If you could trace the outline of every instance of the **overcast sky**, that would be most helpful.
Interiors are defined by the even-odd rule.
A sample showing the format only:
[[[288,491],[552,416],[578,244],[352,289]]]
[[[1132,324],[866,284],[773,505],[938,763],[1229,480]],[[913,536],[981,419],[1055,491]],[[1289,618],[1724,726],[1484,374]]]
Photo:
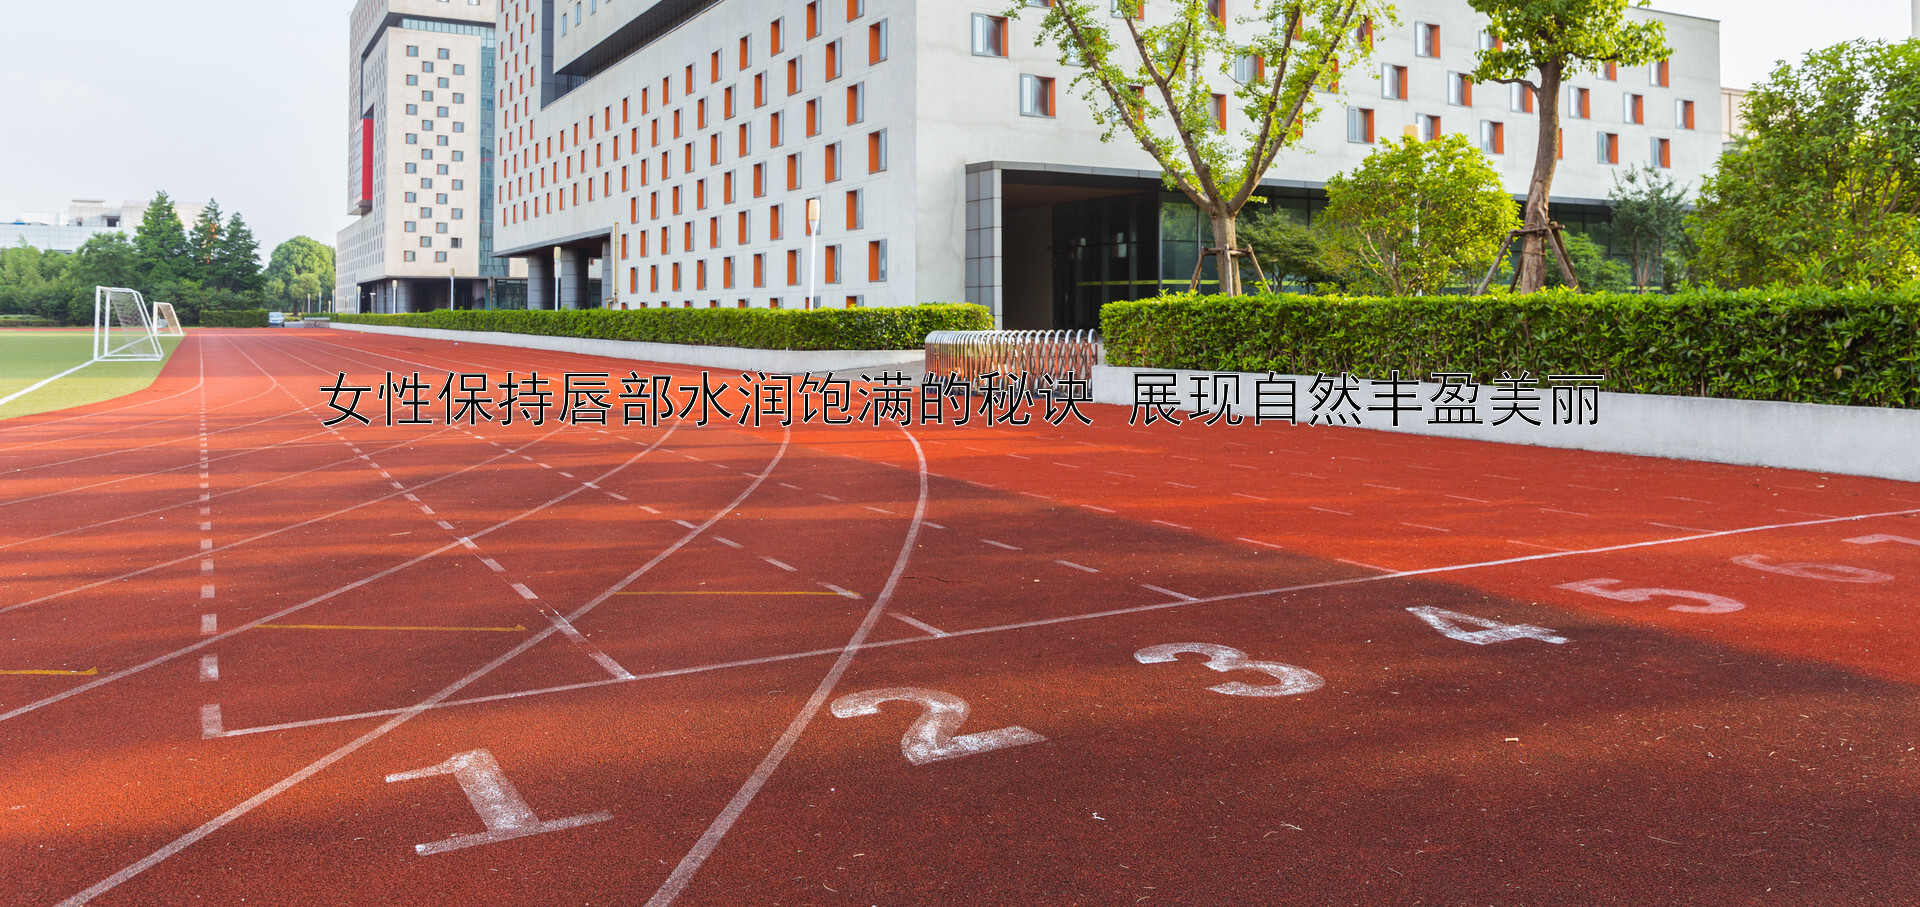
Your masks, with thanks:
[[[0,38],[0,221],[28,211],[57,212],[76,197],[139,201],[162,189],[181,201],[218,200],[226,211],[243,213],[261,243],[263,257],[283,239],[303,233],[330,245],[346,222],[346,31],[353,0],[257,3],[234,0],[92,0],[86,3],[0,0],[6,23]],[[1720,20],[1724,85],[1744,87],[1765,76],[1777,59],[1797,59],[1810,49],[1857,37],[1899,39],[1910,35],[1910,0],[1847,0],[1813,3],[1778,0],[1658,0],[1657,8]]]

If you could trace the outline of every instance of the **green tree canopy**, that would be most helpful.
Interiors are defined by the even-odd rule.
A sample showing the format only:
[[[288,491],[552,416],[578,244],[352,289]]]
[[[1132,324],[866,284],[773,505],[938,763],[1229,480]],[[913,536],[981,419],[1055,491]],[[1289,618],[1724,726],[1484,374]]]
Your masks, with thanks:
[[[280,291],[278,297],[291,301],[305,300],[310,293],[315,300],[325,299],[330,293],[335,282],[335,253],[333,248],[304,235],[294,237],[281,243],[273,250],[265,274],[271,296],[272,281],[279,281]]]
[[[1379,145],[1359,166],[1327,181],[1328,204],[1322,216],[1336,261],[1375,293],[1396,296],[1428,295],[1449,286],[1475,281],[1494,263],[1506,234],[1518,224],[1514,203],[1484,153],[1458,134],[1424,142],[1411,137]]]
[[[142,280],[149,286],[193,276],[187,235],[171,200],[165,192],[159,192],[147,207],[134,238]]]
[[[1545,286],[1545,232],[1549,220],[1548,203],[1557,159],[1560,128],[1559,108],[1564,80],[1605,63],[1634,66],[1663,58],[1671,52],[1665,41],[1663,25],[1653,21],[1632,22],[1625,16],[1629,0],[1469,0],[1471,7],[1489,17],[1488,31],[1494,46],[1481,50],[1473,80],[1521,84],[1536,94],[1539,127],[1533,168],[1524,209],[1524,226],[1531,231],[1522,244],[1519,289],[1528,293]]]
[[[1055,0],[1045,8],[1034,42],[1058,48],[1062,63],[1079,68],[1074,81],[1108,140],[1123,131],[1155,159],[1168,186],[1186,196],[1209,220],[1220,248],[1239,249],[1235,220],[1280,151],[1297,141],[1317,114],[1316,90],[1333,84],[1342,60],[1351,66],[1368,52],[1355,33],[1361,23],[1390,13],[1383,0],[1238,0],[1236,18],[1215,17],[1210,0],[1163,0],[1149,7],[1144,0]],[[1230,295],[1240,292],[1239,268],[1220,267],[1220,290]],[[1230,105],[1246,126],[1235,135],[1223,126]],[[1006,11],[1011,19],[1033,11],[1022,2]]]
[[[258,293],[265,287],[261,272],[257,242],[240,214],[234,213],[229,219],[219,240],[207,284],[213,287],[247,293]]]
[[[1811,52],[1797,68],[1783,64],[1746,96],[1749,138],[1721,159],[1704,183],[1689,231],[1698,251],[1692,262],[1692,275],[1723,286],[1748,287],[1778,282],[1827,286],[1899,286],[1920,280],[1920,41],[1854,41]]]
[[[1344,283],[1343,277],[1331,263],[1325,230],[1295,217],[1292,211],[1265,206],[1243,213],[1238,229],[1239,236],[1256,255],[1263,270],[1276,289],[1289,285],[1311,287]]]
[[[216,200],[210,199],[206,207],[200,214],[188,235],[188,250],[193,266],[191,273],[180,275],[205,283],[209,281],[214,271],[224,227],[221,212]]]
[[[1613,234],[1626,246],[1634,286],[1643,288],[1654,282],[1656,269],[1669,249],[1685,244],[1684,223],[1687,212],[1686,189],[1651,164],[1617,172],[1610,194]]]

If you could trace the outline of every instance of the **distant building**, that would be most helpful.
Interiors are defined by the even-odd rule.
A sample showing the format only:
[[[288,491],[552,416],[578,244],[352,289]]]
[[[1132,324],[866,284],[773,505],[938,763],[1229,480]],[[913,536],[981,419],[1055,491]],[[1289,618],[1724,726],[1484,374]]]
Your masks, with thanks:
[[[502,294],[501,282],[511,276],[508,260],[494,257],[490,212],[494,173],[495,22],[499,0],[360,0],[350,17],[347,209],[359,219],[338,234],[336,305],[343,311],[400,312],[492,306]]]
[[[874,306],[961,299],[986,305],[1006,328],[1093,328],[1103,303],[1187,288],[1210,232],[1185,197],[1164,190],[1158,165],[1130,140],[1106,142],[1055,49],[1033,46],[1041,10],[1009,20],[1006,3],[917,0],[729,0],[658,3],[599,0],[514,0],[500,18],[500,188],[486,202],[499,231],[498,254],[522,257],[532,269],[530,307],[779,307],[826,306]],[[1462,0],[1402,0],[1398,21],[1365,28],[1375,61],[1342,77],[1341,92],[1315,94],[1323,113],[1267,173],[1261,189],[1274,206],[1308,212],[1324,206],[1326,179],[1359,164],[1381,139],[1461,134],[1482,150],[1511,193],[1523,195],[1533,171],[1538,102],[1522,87],[1470,81],[1488,21]],[[1552,199],[1555,219],[1577,230],[1606,219],[1615,172],[1648,164],[1695,184],[1719,156],[1720,28],[1711,20],[1633,7],[1627,17],[1664,24],[1672,59],[1580,73],[1563,88],[1560,161]],[[1237,81],[1260,76],[1263,63],[1249,57],[1215,79],[1215,128],[1235,133],[1250,127],[1231,92]],[[804,217],[811,202],[821,211],[817,254]],[[1170,6],[1150,3],[1147,23],[1160,25]]]
[[[143,222],[145,211],[151,201],[132,202],[110,205],[99,199],[72,199],[68,208],[59,213],[27,212],[16,216],[11,223],[0,224],[0,246],[16,246],[22,243],[47,251],[73,252],[96,234],[122,232],[131,237]],[[186,203],[174,201],[175,211],[186,228],[190,229],[207,207],[205,203]]]
[[[1749,90],[1721,87],[1721,138],[1724,149],[1730,149],[1736,140],[1746,135],[1748,131],[1745,115],[1746,101]]]

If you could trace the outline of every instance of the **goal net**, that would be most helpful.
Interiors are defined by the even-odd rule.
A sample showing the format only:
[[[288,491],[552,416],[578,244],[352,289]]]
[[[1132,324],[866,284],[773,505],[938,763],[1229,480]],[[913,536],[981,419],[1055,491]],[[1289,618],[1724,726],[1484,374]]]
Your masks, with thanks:
[[[172,303],[153,303],[153,313],[152,317],[156,334],[163,337],[179,337],[184,336],[184,332],[179,323],[178,318]]]
[[[144,300],[137,291],[124,288],[96,287],[94,335],[94,360],[123,360],[156,361],[164,358],[149,310]]]

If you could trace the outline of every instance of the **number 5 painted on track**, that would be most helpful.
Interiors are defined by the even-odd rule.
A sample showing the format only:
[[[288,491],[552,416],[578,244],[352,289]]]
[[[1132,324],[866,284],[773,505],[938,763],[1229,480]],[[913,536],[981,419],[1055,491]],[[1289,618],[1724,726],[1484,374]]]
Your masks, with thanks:
[[[971,709],[964,700],[944,692],[919,688],[885,688],[843,695],[832,703],[831,710],[839,718],[879,714],[879,704],[891,701],[918,703],[924,710],[901,739],[902,753],[911,764],[919,765],[1023,745],[1044,742],[1046,738],[1025,728],[1016,726],[958,736],[952,735],[965,721]]]
[[[1262,697],[1297,695],[1320,689],[1324,684],[1324,679],[1312,671],[1282,663],[1250,660],[1245,653],[1229,647],[1206,643],[1174,643],[1144,648],[1135,653],[1136,660],[1143,664],[1175,662],[1179,654],[1197,654],[1207,656],[1205,666],[1217,672],[1251,670],[1265,673],[1281,682],[1274,684],[1256,686],[1237,681],[1213,686],[1207,689],[1226,695]]]
[[[1701,605],[1672,605],[1669,610],[1693,613],[1728,613],[1744,609],[1744,603],[1725,596],[1695,591],[1660,588],[1609,588],[1623,581],[1607,578],[1601,578],[1571,583],[1561,584],[1555,588],[1571,590],[1618,601],[1635,602],[1647,601],[1659,595],[1696,600],[1705,603]]]
[[[388,775],[386,781],[390,783],[448,774],[455,777],[488,830],[481,833],[458,835],[443,840],[414,845],[418,855],[431,855],[483,844],[492,843],[606,821],[612,818],[609,812],[585,814],[552,821],[541,821],[505,777],[496,759],[485,748],[455,755],[439,765]]]

